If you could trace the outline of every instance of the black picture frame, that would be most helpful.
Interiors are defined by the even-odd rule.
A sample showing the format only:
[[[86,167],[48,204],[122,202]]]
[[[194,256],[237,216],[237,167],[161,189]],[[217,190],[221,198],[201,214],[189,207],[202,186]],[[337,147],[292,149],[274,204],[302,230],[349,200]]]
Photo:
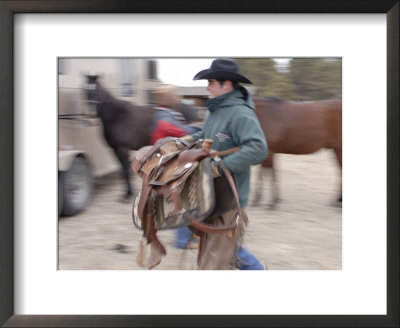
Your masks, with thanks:
[[[399,327],[399,169],[399,31],[399,0],[272,0],[220,0],[185,1],[181,0],[140,0],[136,1],[120,0],[101,0],[85,1],[63,0],[58,1],[46,0],[39,1],[0,0],[0,174],[0,324],[5,327],[141,327],[147,326],[202,327],[221,326],[276,327]],[[297,315],[293,316],[271,315],[232,316],[216,315],[212,316],[164,315],[143,316],[139,315],[122,315],[118,316],[106,315],[14,315],[13,227],[14,213],[14,151],[13,124],[14,120],[13,107],[13,18],[15,13],[385,13],[387,17],[387,242],[387,315]],[[253,301],[262,303],[262,299]],[[194,295],[188,294],[188,299]]]

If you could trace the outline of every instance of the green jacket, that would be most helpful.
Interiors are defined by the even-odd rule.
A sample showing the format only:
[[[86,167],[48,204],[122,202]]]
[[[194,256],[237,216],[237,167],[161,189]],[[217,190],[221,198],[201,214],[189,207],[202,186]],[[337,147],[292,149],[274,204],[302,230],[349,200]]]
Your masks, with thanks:
[[[241,86],[241,90],[236,90],[218,97],[208,100],[206,104],[209,110],[204,122],[202,131],[192,135],[191,136],[195,141],[199,139],[213,139],[214,141],[212,148],[217,151],[224,151],[238,146],[242,147],[240,151],[224,156],[223,160],[226,166],[233,174],[236,180],[241,208],[247,206],[250,187],[250,166],[261,163],[267,156],[268,149],[264,134],[254,111],[254,104],[246,89]]]

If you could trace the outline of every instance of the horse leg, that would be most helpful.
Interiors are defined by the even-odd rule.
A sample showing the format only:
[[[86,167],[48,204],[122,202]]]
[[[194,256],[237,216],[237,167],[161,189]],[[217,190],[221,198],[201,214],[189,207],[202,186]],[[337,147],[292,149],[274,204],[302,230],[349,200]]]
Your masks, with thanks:
[[[270,153],[270,154],[264,162],[263,161],[264,166],[269,167],[271,170],[271,203],[267,205],[269,209],[275,209],[275,208],[279,201],[279,193],[277,179],[276,172],[274,164],[274,158],[273,153]]]
[[[129,155],[129,150],[125,148],[114,148],[114,151],[122,167],[123,178],[125,179],[127,189],[126,193],[123,198],[123,201],[126,201],[130,199],[132,195],[132,191],[130,181],[130,176]]]
[[[272,169],[272,178],[271,185],[272,201],[270,205],[269,203],[269,208],[271,209],[275,209],[276,205],[278,204],[280,200],[279,196],[279,192],[277,179],[275,167],[274,166],[272,161],[271,171]]]
[[[267,205],[270,209],[274,209],[279,201],[279,193],[276,175],[275,169],[273,163],[273,153],[270,153],[268,157],[264,160],[259,168],[257,184],[258,188],[256,190],[253,205],[258,205],[262,197],[262,193],[264,174],[264,168],[271,168],[271,203]]]
[[[336,155],[340,168],[341,174],[342,172],[342,149],[341,147],[337,147],[333,149]],[[341,206],[342,202],[342,182],[340,185],[340,192],[339,196],[335,205]],[[342,178],[339,179],[342,180]]]
[[[255,190],[253,199],[252,204],[252,206],[258,206],[262,197],[263,178],[264,174],[263,175],[264,169],[262,165],[258,166],[257,179],[255,186],[256,189]]]

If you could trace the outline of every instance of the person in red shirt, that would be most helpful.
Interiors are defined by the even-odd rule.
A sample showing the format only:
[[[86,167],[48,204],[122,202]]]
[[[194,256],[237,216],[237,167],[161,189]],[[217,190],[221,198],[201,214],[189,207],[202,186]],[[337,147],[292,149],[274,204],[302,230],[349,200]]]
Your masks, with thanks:
[[[153,144],[160,139],[167,137],[181,137],[185,135],[194,133],[200,130],[201,128],[195,125],[188,125],[183,114],[175,109],[180,107],[180,101],[175,87],[171,85],[165,85],[156,89],[153,94],[156,104],[156,111],[154,123],[154,126],[151,133],[151,143]]]

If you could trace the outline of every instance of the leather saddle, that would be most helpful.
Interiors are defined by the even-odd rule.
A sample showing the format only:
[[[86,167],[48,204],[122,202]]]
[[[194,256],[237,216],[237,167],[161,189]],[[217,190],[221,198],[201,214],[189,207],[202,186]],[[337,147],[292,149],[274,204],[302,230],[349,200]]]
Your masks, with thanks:
[[[211,161],[216,159],[220,153],[212,152],[209,145],[205,147],[202,140],[192,144],[185,144],[180,139],[171,137],[159,140],[154,146],[146,146],[137,151],[132,162],[132,168],[142,179],[142,192],[136,197],[133,209],[133,221],[136,227],[144,231],[168,229],[191,225],[200,230],[211,232],[226,231],[235,227],[215,228],[209,227],[201,221],[207,222],[228,211],[236,208],[239,214],[240,208],[235,184],[228,170],[224,169],[225,175],[213,180],[211,168]]]

